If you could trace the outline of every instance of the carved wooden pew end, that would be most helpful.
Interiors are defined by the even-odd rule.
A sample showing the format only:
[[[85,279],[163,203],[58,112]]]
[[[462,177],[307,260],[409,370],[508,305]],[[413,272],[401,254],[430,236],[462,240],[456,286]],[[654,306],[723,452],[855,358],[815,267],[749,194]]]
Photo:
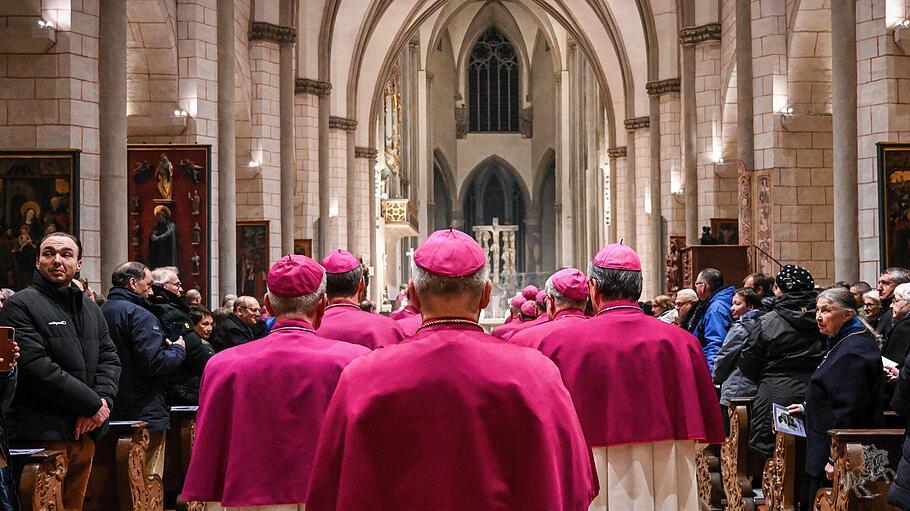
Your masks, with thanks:
[[[841,429],[828,431],[831,438],[831,457],[835,460],[832,487],[819,490],[815,497],[814,509],[818,511],[843,511],[860,509],[879,510],[899,510],[887,503],[887,493],[894,476],[894,470],[900,458],[904,434],[904,429]]]
[[[157,511],[163,509],[163,486],[160,476],[147,474],[146,454],[149,444],[149,435],[146,422],[137,421],[123,421],[110,423],[110,430],[97,444],[85,507],[86,510],[107,511],[117,509],[124,511]]]
[[[14,472],[14,476],[18,475],[19,486],[18,492],[22,511],[63,510],[62,494],[63,482],[67,470],[65,457],[61,451],[43,450],[35,453],[19,454],[14,450],[11,454],[11,464]]]

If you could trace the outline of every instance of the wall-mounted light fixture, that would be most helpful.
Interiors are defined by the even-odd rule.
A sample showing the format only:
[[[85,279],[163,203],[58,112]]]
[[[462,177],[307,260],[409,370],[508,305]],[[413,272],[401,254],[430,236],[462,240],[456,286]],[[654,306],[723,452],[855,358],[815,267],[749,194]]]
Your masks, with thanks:
[[[248,167],[251,168],[259,168],[261,165],[261,163],[257,161],[253,160],[251,160],[250,162],[249,160]]]
[[[174,116],[177,117],[185,117],[187,116],[187,112],[184,110],[178,108],[174,110]]]
[[[42,19],[41,18],[38,22],[38,26],[43,29],[47,29],[52,30],[54,29],[54,26],[52,22]]]

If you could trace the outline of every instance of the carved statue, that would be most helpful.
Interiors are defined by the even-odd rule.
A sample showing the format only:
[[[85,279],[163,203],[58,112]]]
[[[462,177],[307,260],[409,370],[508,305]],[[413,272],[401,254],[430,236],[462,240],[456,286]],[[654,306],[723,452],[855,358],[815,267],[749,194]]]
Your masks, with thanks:
[[[178,266],[177,234],[175,225],[171,220],[171,212],[169,208],[160,205],[155,208],[154,212],[157,222],[150,236],[147,263],[151,269],[166,266]]]
[[[191,265],[192,263],[191,272],[192,275],[200,275],[200,258],[198,253],[194,253],[194,255],[191,259]]]
[[[197,221],[192,228],[192,244],[197,245],[201,243],[201,227]]]
[[[141,205],[141,200],[138,194],[131,196],[130,203],[130,215],[137,215],[140,213]]]
[[[173,166],[164,153],[161,153],[159,163],[156,169],[156,177],[159,194],[162,199],[172,199],[173,170]]]
[[[151,163],[147,160],[143,160],[138,162],[132,171],[133,175],[133,180],[138,183],[144,182],[146,180],[152,175],[153,169]]]
[[[504,233],[504,239],[505,243],[502,251],[503,271],[503,279],[508,282],[514,277],[516,269],[515,260],[516,253],[515,242],[515,233],[508,231]]]
[[[180,168],[184,171],[185,175],[191,179],[195,185],[200,183],[202,178],[202,171],[205,167],[200,166],[188,159],[181,159],[179,162]]]
[[[137,246],[140,244],[141,228],[139,224],[135,223],[132,229],[131,240],[131,245]]]
[[[200,215],[200,206],[201,200],[199,195],[198,190],[194,189],[193,194],[188,194],[188,198],[190,199],[191,203],[191,215]]]

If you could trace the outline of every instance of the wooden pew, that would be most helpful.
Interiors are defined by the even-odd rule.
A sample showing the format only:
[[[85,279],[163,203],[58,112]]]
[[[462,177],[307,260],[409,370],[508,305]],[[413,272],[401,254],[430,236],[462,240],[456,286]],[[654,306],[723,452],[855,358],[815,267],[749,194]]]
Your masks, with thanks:
[[[169,497],[168,501],[173,500],[176,509],[182,510],[186,509],[193,510],[202,508],[202,503],[185,502],[179,497],[187,473],[194,440],[196,415],[199,406],[182,406],[170,408],[171,427],[167,434],[164,479],[165,496]]]
[[[815,498],[814,509],[820,511],[899,510],[887,503],[887,493],[893,479],[897,464],[900,459],[905,429],[840,429],[828,431],[832,439],[831,456],[835,461],[832,488],[824,488],[818,491]]]
[[[761,467],[755,467],[757,457],[751,453],[748,443],[749,439],[749,410],[754,398],[732,398],[728,410],[730,418],[730,426],[729,433],[721,449],[721,465],[726,507],[726,511],[753,511],[757,508],[753,492],[756,476],[761,476]]]
[[[806,439],[778,432],[775,436],[775,448],[772,457],[766,461],[762,476],[762,487],[767,511],[791,511],[796,509],[797,503],[804,490],[806,477],[805,472]]]
[[[139,421],[110,422],[110,430],[97,444],[84,509],[90,511],[159,511],[163,509],[163,485],[160,477],[156,475],[148,475],[146,465],[146,453],[149,443],[149,436],[146,423]]]
[[[13,470],[13,476],[19,480],[18,494],[22,511],[63,510],[62,493],[62,484],[67,470],[65,457],[61,451],[43,450],[33,453],[17,453],[14,448],[11,453],[10,464]]]
[[[723,490],[721,476],[719,450],[716,445],[698,444],[696,450],[696,462],[697,486],[701,508],[713,511],[722,509]]]

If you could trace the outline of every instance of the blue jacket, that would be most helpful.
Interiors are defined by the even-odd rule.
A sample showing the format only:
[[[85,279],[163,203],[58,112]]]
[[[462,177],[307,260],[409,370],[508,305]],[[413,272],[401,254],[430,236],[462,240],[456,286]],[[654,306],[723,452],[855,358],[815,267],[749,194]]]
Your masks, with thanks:
[[[127,289],[115,287],[111,289],[102,310],[118,353],[122,367],[119,389],[116,400],[117,404],[111,411],[111,420],[141,420],[148,423],[150,432],[167,429],[169,424],[169,413],[165,399],[164,377],[179,368],[186,356],[185,350],[178,345],[166,345],[164,333],[156,317],[147,308],[145,299]]]
[[[696,326],[694,333],[701,343],[710,370],[713,376],[715,358],[721,347],[726,336],[728,327],[732,321],[731,305],[735,287],[730,286],[718,291],[708,299],[706,312]]]

